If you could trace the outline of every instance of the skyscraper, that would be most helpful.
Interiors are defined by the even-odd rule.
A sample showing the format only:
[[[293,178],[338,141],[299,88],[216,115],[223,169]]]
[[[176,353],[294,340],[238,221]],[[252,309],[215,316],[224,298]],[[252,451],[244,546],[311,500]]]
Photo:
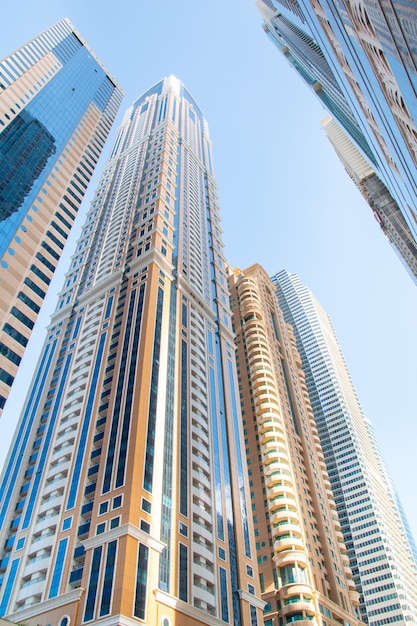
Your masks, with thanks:
[[[0,614],[33,626],[40,623],[75,624],[85,623],[130,624],[139,620],[153,626],[218,624],[257,625],[264,604],[259,597],[246,471],[242,459],[241,422],[228,292],[208,127],[197,104],[179,80],[171,76],[152,87],[127,110],[89,211],[59,301],[5,469],[0,494],[0,521],[2,537]]]
[[[256,264],[244,271],[234,270],[230,278],[233,319],[236,332],[238,374],[256,544],[262,596],[267,603],[264,612],[266,626],[297,622],[333,625],[362,623],[358,617],[359,596],[353,580],[317,431],[293,334],[284,320],[274,292],[274,286],[265,271]]]
[[[369,204],[382,230],[386,234],[394,249],[415,283],[417,283],[417,244],[402,214],[398,205],[383,182],[379,179],[375,172],[343,130],[330,115],[321,121],[330,141],[348,173]]]
[[[327,0],[257,0],[258,7],[265,19],[264,28],[270,38],[349,136],[373,169],[379,182],[385,187],[400,211],[413,239],[417,244],[417,109],[416,105],[417,69],[416,26],[417,8],[411,3],[394,0],[373,3],[366,0],[351,2],[337,2]],[[371,190],[373,194],[381,193],[380,185],[378,190]]]
[[[121,90],[68,19],[64,19],[44,32],[0,62],[0,340],[0,414],[4,405],[45,294],[120,103],[122,95]]]
[[[339,515],[354,579],[361,594],[361,612],[363,620],[370,624],[401,623],[417,623],[417,573],[414,542],[410,534],[396,494],[380,455],[371,426],[363,414],[339,345],[329,318],[308,288],[304,286],[298,276],[282,271],[273,277],[277,295],[286,321],[293,326],[314,414]]]

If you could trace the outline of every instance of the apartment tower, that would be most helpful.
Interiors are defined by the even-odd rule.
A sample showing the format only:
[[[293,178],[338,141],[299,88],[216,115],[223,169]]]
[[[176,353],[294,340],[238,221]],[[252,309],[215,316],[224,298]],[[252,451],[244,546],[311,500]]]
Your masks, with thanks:
[[[361,623],[358,617],[359,595],[354,584],[316,427],[292,330],[285,322],[274,292],[274,286],[262,267],[255,265],[245,270],[234,270],[230,278],[233,321],[236,333],[238,375],[256,547],[262,597],[267,603],[264,612],[265,626],[275,626],[294,623],[334,626],[342,624],[357,625]]]
[[[0,62],[0,414],[3,408],[45,295],[88,184],[121,101],[121,90],[68,19],[64,19],[44,32]]]
[[[277,296],[286,321],[293,326],[307,386],[347,549],[354,580],[361,595],[361,614],[363,621],[371,625],[417,623],[417,574],[414,544],[396,494],[378,449],[371,425],[363,414],[342,353],[329,318],[308,288],[304,286],[298,276],[283,270],[273,277]]]
[[[0,492],[3,582],[0,598],[1,614],[31,626],[46,622],[60,625],[92,623],[111,625],[145,623],[154,626],[235,624],[245,626],[261,623],[263,603],[259,596],[243,445],[230,308],[208,126],[197,104],[179,80],[172,76],[153,86],[127,110],[89,211],[66,279],[8,460]]]
[[[386,217],[393,231],[399,226],[395,214],[399,210],[404,221],[406,238],[411,237],[415,244],[409,248],[402,245],[397,249],[400,254],[405,253],[404,263],[408,266],[408,258],[411,253],[416,264],[417,224],[417,113],[416,100],[417,78],[417,8],[413,3],[394,0],[381,1],[353,0],[348,2],[328,0],[257,0],[257,5],[264,19],[264,31],[347,134],[375,172],[376,186],[370,187],[367,193],[373,200],[390,201],[394,209]]]

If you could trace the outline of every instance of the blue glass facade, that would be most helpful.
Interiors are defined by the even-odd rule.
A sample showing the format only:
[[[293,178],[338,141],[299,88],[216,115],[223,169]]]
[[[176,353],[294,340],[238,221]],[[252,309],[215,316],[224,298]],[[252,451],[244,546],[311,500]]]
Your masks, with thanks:
[[[68,20],[63,20],[0,62],[0,263],[4,277],[0,292],[0,403],[0,412],[3,407],[33,325],[88,184],[121,100],[121,91]],[[18,293],[10,292],[10,283],[24,285]],[[11,89],[16,101],[10,106]],[[13,272],[13,278],[7,281],[8,272]],[[70,158],[73,165],[69,169],[66,163]]]
[[[395,1],[373,3],[363,0],[354,3],[323,0],[320,4],[306,0],[289,3],[284,0],[259,1],[258,5],[265,20],[264,29],[288,60],[321,100],[372,167],[398,206],[412,238],[417,241],[416,217],[417,213],[417,119],[415,45],[416,35],[415,22],[417,17],[416,8],[407,3]]]

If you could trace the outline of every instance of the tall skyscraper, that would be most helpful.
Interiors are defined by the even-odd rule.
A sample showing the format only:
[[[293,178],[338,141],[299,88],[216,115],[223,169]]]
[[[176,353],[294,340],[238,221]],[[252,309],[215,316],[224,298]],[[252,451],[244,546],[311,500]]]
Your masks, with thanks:
[[[0,413],[3,408],[46,292],[94,169],[121,101],[121,90],[68,19],[64,19],[0,62]]]
[[[330,141],[348,173],[370,206],[383,232],[388,238],[394,249],[415,283],[417,283],[417,244],[402,214],[398,205],[383,182],[379,179],[375,172],[343,130],[330,115],[321,121]]]
[[[232,326],[208,127],[197,104],[179,80],[171,76],[154,86],[128,108],[96,191],[57,307],[5,469],[0,494],[0,521],[2,537],[0,614],[32,626],[39,624],[132,624],[140,621],[153,626],[234,624],[245,626],[261,624],[263,603],[259,596],[246,468],[244,462]]]
[[[359,598],[352,576],[321,447],[292,330],[284,320],[276,298],[271,280],[261,266],[255,265],[243,271],[234,270],[230,277],[233,318],[236,334],[238,375],[256,544],[262,596],[266,603],[264,626],[276,626],[295,622],[334,625],[357,625],[362,623],[358,616]]]
[[[342,127],[372,167],[378,180],[378,188],[369,190],[374,196],[382,193],[384,187],[400,211],[415,244],[417,244],[417,116],[416,94],[417,82],[417,9],[412,3],[393,0],[373,3],[368,0],[356,0],[352,2],[337,2],[329,0],[257,0],[257,5],[265,20],[264,28],[270,38]],[[406,254],[412,253],[417,263],[416,250],[408,250]]]
[[[314,414],[339,515],[352,570],[357,587],[361,594],[361,614],[364,621],[373,625],[389,623],[417,623],[417,576],[415,544],[410,534],[401,509],[398,505],[398,499],[380,455],[371,426],[363,414],[339,345],[329,318],[308,288],[304,286],[298,276],[282,271],[273,277],[277,295],[286,321],[293,326]]]

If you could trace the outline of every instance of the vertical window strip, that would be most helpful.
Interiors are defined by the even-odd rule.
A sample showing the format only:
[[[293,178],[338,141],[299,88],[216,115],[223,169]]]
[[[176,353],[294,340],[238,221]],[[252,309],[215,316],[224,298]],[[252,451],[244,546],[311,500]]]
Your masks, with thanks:
[[[180,503],[180,513],[185,516],[188,516],[188,350],[186,342],[183,339],[181,347],[181,391],[180,414]]]
[[[90,576],[84,616],[84,622],[92,620],[94,616],[95,607],[97,592],[101,561],[102,553],[102,546],[98,546],[93,552],[92,563],[90,572]]]
[[[4,615],[9,613],[8,606],[10,599],[11,594],[14,588],[15,582],[16,577],[20,559],[16,559],[12,561],[12,562],[7,580],[4,591],[3,597],[0,606],[0,615]]]
[[[224,531],[223,501],[222,496],[223,491],[221,477],[221,467],[220,458],[219,439],[217,415],[217,402],[216,397],[215,374],[214,369],[210,367],[209,370],[210,392],[210,396],[209,398],[211,410],[211,424],[213,440],[214,468],[215,490],[216,515],[217,527],[217,534],[218,538],[224,541],[225,536]]]
[[[178,595],[179,599],[185,602],[188,602],[188,548],[180,542],[179,549],[180,547],[179,556],[179,575],[178,573],[179,586]]]
[[[87,442],[88,433],[90,426],[93,405],[97,390],[97,383],[100,373],[102,364],[104,347],[107,333],[105,332],[101,334],[97,354],[94,365],[93,373],[92,377],[81,430],[80,437],[78,442],[77,451],[72,480],[67,502],[66,511],[74,507],[78,488],[80,483],[81,468]]]
[[[213,335],[211,331],[209,330],[207,330],[207,339],[208,351],[212,356],[213,354]]]
[[[110,613],[111,600],[112,596],[113,585],[115,570],[116,555],[117,545],[117,541],[113,541],[108,544],[104,576],[102,596],[100,610],[100,617],[107,615]]]
[[[108,298],[104,319],[108,319],[110,316],[111,311],[113,303],[114,297],[115,296],[112,296]]]
[[[135,386],[136,371],[140,333],[141,327],[144,298],[145,288],[145,284],[142,284],[139,291],[138,305],[137,309],[134,333],[132,345],[126,396],[123,422],[119,447],[119,459],[118,463],[115,487],[118,488],[124,484],[125,470],[129,436],[133,395]]]
[[[226,516],[228,520],[228,539],[230,570],[230,576],[232,588],[233,618],[235,626],[241,626],[241,610],[238,591],[239,587],[237,564],[237,556],[234,523],[234,513],[232,503],[231,475],[230,470],[228,435],[225,404],[224,397],[224,383],[222,373],[222,358],[218,333],[216,333],[215,343],[217,370],[217,380],[219,400],[221,439],[221,455],[220,460],[223,470],[223,487],[225,496],[226,508]]]
[[[21,468],[21,458],[28,439],[44,388],[47,375],[50,370],[52,358],[55,352],[57,342],[56,338],[52,344],[47,344],[44,351],[28,401],[21,424],[12,448],[9,464],[5,473],[0,493],[0,499],[3,504],[0,513],[0,529],[2,527],[11,496],[17,480],[18,473]]]
[[[234,439],[236,447],[236,455],[239,483],[240,505],[242,516],[243,535],[244,537],[245,553],[246,557],[251,558],[251,551],[248,519],[247,506],[245,496],[245,487],[243,463],[243,459],[241,445],[241,440],[239,436],[239,423],[237,410],[236,393],[236,387],[232,362],[228,359],[229,387],[230,391],[232,408],[233,422]]]
[[[78,336],[80,326],[82,317],[80,316],[79,316],[76,321],[72,337],[72,340],[75,340]]]
[[[116,447],[116,443],[119,423],[119,417],[125,381],[125,374],[127,365],[133,313],[137,290],[132,290],[130,297],[128,312],[126,322],[125,334],[120,363],[120,366],[113,412],[113,416],[107,454],[105,473],[103,483],[102,494],[106,493],[110,491]]]
[[[57,555],[55,561],[55,566],[52,578],[50,589],[49,598],[55,598],[58,594],[59,588],[61,580],[63,568],[63,563],[65,562],[66,550],[67,550],[68,538],[65,538],[59,542],[58,550]]]
[[[158,292],[155,323],[154,342],[150,394],[148,420],[145,466],[143,488],[152,494],[155,442],[156,414],[158,394],[161,336],[162,324],[163,302],[164,292],[160,286]]]
[[[219,571],[220,588],[221,602],[221,620],[227,623],[229,622],[228,592],[227,579],[226,570],[220,566]]]
[[[35,477],[26,511],[24,520],[22,526],[22,530],[28,528],[30,524],[33,511],[45,465],[46,458],[53,439],[52,435],[55,428],[55,424],[60,406],[62,396],[66,385],[68,373],[73,355],[69,353],[66,358],[55,401],[48,424],[48,428],[43,441],[42,451],[37,464],[38,471],[36,472]]]
[[[174,426],[175,379],[176,339],[176,315],[177,289],[173,282],[171,285],[171,290],[168,347],[167,380],[165,416],[164,443],[162,498],[161,527],[160,539],[165,545],[160,556],[159,587],[165,591],[169,591],[170,585],[170,568],[171,538],[172,490],[173,446]]]
[[[256,607],[252,605],[250,605],[250,610],[251,626],[258,626],[257,611]]]
[[[146,613],[147,583],[148,575],[149,548],[143,544],[139,544],[137,573],[134,612],[134,616],[144,620]]]

